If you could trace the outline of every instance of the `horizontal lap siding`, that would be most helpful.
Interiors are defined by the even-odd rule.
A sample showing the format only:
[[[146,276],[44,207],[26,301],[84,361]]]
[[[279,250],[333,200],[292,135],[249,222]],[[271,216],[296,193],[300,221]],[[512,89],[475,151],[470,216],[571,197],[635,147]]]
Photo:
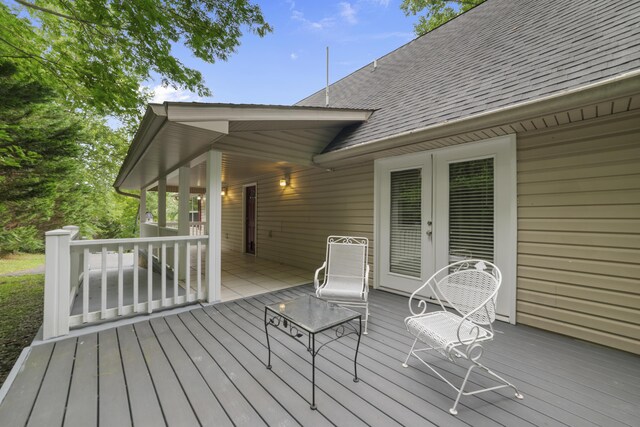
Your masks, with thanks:
[[[257,230],[256,249],[259,257],[308,269],[312,278],[313,272],[324,262],[327,235],[350,235],[363,236],[370,239],[369,262],[373,264],[373,162],[333,171],[316,168],[304,169],[290,173],[290,185],[283,190],[279,185],[282,174],[259,177],[254,180],[229,184],[228,195],[223,198],[222,225],[222,249],[242,251],[242,185],[251,182],[257,182]]]
[[[561,333],[640,354],[640,115],[634,114],[622,118],[551,131],[518,134],[518,267],[517,322]]]

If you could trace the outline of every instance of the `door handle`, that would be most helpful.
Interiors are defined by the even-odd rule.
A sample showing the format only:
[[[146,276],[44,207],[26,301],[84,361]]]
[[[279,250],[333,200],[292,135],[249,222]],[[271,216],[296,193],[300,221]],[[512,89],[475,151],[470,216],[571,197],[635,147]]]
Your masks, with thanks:
[[[433,233],[432,228],[432,221],[427,221],[427,227],[428,227],[426,232],[427,236],[431,237]]]

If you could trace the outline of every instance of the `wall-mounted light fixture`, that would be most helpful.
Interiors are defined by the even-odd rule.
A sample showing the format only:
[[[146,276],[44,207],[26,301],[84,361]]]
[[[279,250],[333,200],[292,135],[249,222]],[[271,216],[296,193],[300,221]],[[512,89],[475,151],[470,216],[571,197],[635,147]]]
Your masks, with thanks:
[[[283,178],[280,179],[279,183],[280,187],[284,188],[288,186],[290,182],[290,178],[288,174],[285,174]]]
[[[199,194],[197,197],[197,201],[198,199],[200,201],[202,198]]]
[[[226,186],[222,186],[221,191],[221,196],[226,196],[228,191],[228,187]]]

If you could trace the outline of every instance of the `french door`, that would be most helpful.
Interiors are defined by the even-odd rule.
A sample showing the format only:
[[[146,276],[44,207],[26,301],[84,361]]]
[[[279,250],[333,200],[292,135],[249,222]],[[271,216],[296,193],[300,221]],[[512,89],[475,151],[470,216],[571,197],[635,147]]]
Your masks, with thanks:
[[[376,258],[375,262],[377,287],[407,294],[418,288],[438,269],[456,261],[467,258],[478,258],[494,262],[503,272],[503,281],[497,304],[498,318],[515,321],[516,190],[515,185],[515,137],[501,137],[477,143],[460,145],[455,147],[378,160],[375,165],[376,193]]]

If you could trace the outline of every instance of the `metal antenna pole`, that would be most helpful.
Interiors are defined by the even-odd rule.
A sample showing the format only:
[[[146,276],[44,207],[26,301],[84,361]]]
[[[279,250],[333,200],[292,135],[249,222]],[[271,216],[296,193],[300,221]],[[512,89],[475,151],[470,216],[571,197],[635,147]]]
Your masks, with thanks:
[[[326,50],[326,80],[325,101],[325,106],[328,107],[329,105],[329,48],[327,45]]]

